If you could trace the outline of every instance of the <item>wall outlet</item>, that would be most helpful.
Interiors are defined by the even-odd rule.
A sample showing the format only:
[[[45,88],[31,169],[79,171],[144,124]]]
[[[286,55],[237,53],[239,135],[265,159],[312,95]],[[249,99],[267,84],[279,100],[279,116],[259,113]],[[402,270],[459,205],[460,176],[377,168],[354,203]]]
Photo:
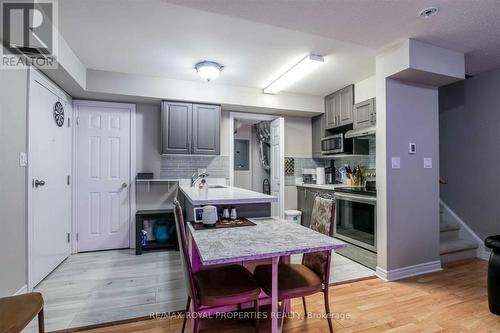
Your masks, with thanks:
[[[432,158],[424,158],[424,168],[427,169],[431,169],[432,167]]]
[[[392,157],[391,161],[391,165],[392,169],[400,169],[401,165],[400,157]]]
[[[28,162],[27,152],[20,152],[19,155],[19,166],[22,167],[26,167]]]

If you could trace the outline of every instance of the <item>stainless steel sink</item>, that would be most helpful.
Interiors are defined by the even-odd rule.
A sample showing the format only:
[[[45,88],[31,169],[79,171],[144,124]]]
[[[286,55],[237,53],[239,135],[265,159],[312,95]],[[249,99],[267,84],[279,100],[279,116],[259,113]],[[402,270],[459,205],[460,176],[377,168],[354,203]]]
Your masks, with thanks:
[[[221,185],[209,185],[208,188],[211,189],[222,189],[227,188],[227,186]]]

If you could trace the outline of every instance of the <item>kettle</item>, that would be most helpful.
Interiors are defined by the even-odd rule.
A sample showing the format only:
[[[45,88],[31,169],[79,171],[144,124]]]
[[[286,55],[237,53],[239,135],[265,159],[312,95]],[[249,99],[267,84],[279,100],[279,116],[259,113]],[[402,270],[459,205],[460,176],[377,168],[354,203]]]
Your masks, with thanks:
[[[203,225],[208,226],[212,226],[216,224],[218,218],[217,213],[217,208],[214,206],[208,205],[203,207],[202,217],[202,221]]]

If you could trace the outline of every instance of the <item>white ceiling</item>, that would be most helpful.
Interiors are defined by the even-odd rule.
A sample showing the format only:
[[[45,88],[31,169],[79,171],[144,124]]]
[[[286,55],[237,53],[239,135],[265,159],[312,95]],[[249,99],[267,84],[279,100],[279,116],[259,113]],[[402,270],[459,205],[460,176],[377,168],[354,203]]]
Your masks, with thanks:
[[[353,43],[378,50],[397,41],[412,38],[466,53],[466,73],[473,74],[500,67],[500,0],[494,0],[361,0],[323,0],[319,1],[301,0],[256,0],[252,1],[238,0],[164,0],[171,3],[175,3],[199,9],[270,24],[294,30]],[[436,16],[426,19],[420,18],[417,14],[420,10],[430,6],[435,6],[440,9]]]
[[[86,67],[91,69],[148,75],[187,80],[201,80],[193,69],[195,63],[202,60],[218,61],[226,67],[214,84],[224,84],[263,88],[287,68],[309,53],[324,54],[326,64],[286,90],[290,92],[318,95],[325,95],[350,83],[359,81],[375,73],[374,57],[379,49],[396,41],[412,37],[438,45],[467,52],[467,72],[472,74],[500,66],[500,1],[436,0],[441,10],[438,16],[426,20],[416,17],[417,11],[430,1],[389,0],[383,1],[349,0],[326,0],[320,1],[298,0],[256,0],[252,1],[234,0],[142,0],[65,0],[59,2],[60,31],[70,46]]]
[[[99,1],[83,0],[65,0],[59,2],[60,30],[67,42],[86,67],[92,69],[167,77],[169,78],[202,81],[193,68],[195,63],[204,60],[218,61],[225,66],[221,76],[211,84],[225,84],[263,88],[281,73],[309,53],[325,55],[325,64],[319,70],[291,87],[286,91],[316,95],[325,95],[350,83],[359,81],[374,74],[374,50],[322,37],[250,21],[169,4],[159,0],[132,1],[116,0]]]

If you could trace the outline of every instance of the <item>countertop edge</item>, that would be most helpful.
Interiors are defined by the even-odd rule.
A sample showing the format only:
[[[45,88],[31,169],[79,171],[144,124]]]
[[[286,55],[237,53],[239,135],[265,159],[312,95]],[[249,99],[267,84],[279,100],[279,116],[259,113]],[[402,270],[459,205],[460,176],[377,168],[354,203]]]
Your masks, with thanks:
[[[277,202],[278,198],[273,196],[262,198],[252,198],[222,199],[206,199],[200,200],[192,199],[190,195],[184,189],[182,184],[179,188],[187,200],[193,205],[213,205],[236,204],[247,204],[270,203]],[[241,189],[244,190],[249,191],[251,190]],[[261,194],[258,192],[254,192],[257,193]]]

